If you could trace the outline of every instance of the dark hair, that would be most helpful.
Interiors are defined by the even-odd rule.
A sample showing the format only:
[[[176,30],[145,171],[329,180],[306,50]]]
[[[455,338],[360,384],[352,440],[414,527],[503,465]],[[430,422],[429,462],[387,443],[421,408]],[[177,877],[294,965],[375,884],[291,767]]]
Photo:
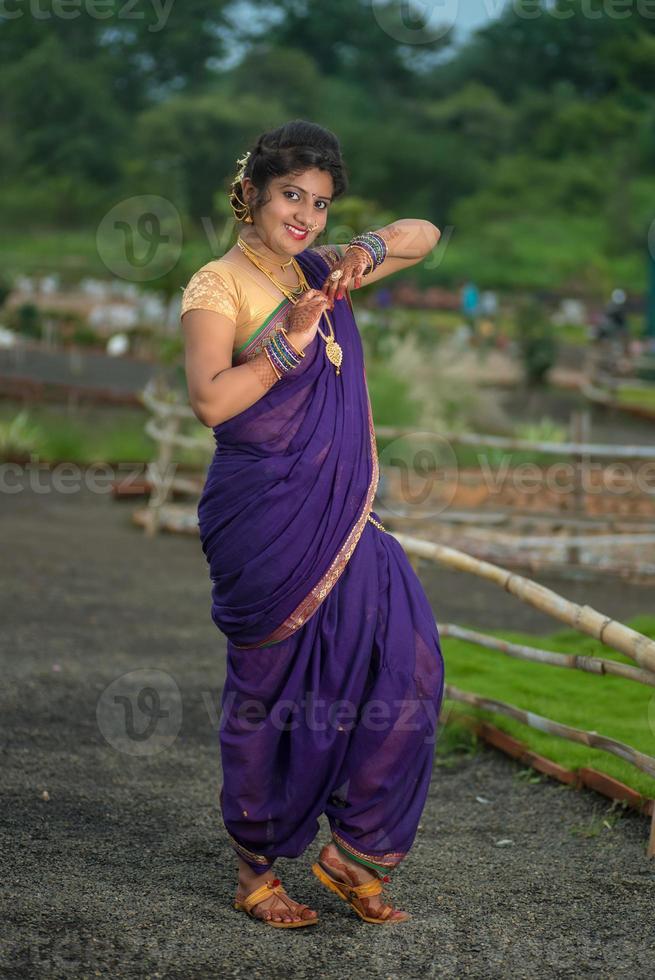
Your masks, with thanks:
[[[251,205],[255,210],[267,202],[266,192],[271,179],[289,174],[298,174],[308,169],[316,168],[331,174],[333,182],[333,199],[342,195],[348,189],[348,180],[338,138],[330,131],[316,124],[299,119],[288,122],[274,130],[261,134],[251,151],[243,176],[251,179],[258,192]],[[239,210],[238,198],[244,201],[242,184],[238,182],[230,193],[230,203]]]

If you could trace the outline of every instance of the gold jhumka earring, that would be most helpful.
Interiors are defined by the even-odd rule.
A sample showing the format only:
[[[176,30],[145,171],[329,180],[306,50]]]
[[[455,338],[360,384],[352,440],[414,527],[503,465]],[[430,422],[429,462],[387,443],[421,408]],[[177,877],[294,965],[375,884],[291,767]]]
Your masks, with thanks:
[[[250,150],[242,157],[237,159],[238,168],[235,176],[231,184],[230,202],[234,215],[237,220],[246,223],[253,223],[253,220],[249,205],[241,198],[237,189],[243,178],[248,160],[250,156]],[[236,199],[236,207],[232,202],[232,198]]]

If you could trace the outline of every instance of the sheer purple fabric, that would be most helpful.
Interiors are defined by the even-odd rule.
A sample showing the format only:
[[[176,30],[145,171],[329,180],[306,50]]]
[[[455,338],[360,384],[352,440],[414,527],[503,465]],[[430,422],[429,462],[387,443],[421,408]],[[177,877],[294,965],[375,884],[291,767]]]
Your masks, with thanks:
[[[220,734],[223,781],[220,798],[223,820],[234,849],[257,872],[267,871],[277,856],[298,857],[317,835],[319,814],[326,813],[335,842],[357,860],[381,869],[396,867],[412,846],[431,778],[438,717],[443,695],[444,669],[438,631],[428,599],[399,542],[369,521],[378,480],[378,465],[361,342],[350,304],[344,299],[336,303],[331,319],[344,356],[339,377],[326,356],[324,342],[318,333],[301,364],[248,409],[214,428],[216,448],[198,507],[200,535],[212,582],[211,619],[229,640]],[[320,288],[329,270],[321,256],[306,250],[297,257],[311,287]]]

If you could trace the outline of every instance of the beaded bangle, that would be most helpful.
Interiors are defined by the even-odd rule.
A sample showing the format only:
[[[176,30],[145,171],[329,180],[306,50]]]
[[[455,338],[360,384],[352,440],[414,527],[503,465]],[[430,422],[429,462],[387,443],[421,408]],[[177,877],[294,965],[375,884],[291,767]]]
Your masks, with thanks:
[[[288,352],[284,347],[277,336],[273,336],[270,341],[270,347],[273,354],[278,357],[282,364],[284,370],[290,370],[297,365],[297,360],[291,358]]]
[[[357,247],[363,250],[369,257],[371,264],[364,274],[365,276],[369,274],[385,259],[388,251],[387,243],[379,234],[370,231],[354,237],[347,247]]]
[[[270,356],[269,351],[267,347],[265,347],[263,352],[267,358],[278,380],[280,380],[282,376],[273,362]]]
[[[282,336],[281,332],[277,332],[272,339],[271,342],[276,353],[278,353],[282,359],[287,364],[289,371],[297,366],[301,360],[300,355],[296,353],[288,342],[285,336]]]
[[[298,357],[305,358],[305,351],[299,351],[291,341],[286,331],[283,327],[280,327],[280,331],[284,336],[285,340]]]
[[[362,236],[361,239],[372,248],[376,256],[377,262],[378,264],[385,260],[388,250],[387,242],[378,234],[374,232],[369,232]]]
[[[279,380],[283,374],[287,374],[299,364],[305,353],[297,350],[288,337],[284,328],[279,328],[277,332],[273,334],[264,350]]]
[[[283,374],[286,374],[290,369],[282,359],[271,342],[267,346],[268,353],[273,362]]]

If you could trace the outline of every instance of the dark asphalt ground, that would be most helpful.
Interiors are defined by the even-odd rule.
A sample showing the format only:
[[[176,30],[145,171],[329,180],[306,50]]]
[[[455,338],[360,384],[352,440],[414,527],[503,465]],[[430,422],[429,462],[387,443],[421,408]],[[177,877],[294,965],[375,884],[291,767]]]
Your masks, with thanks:
[[[439,758],[414,849],[391,881],[392,900],[413,914],[411,922],[388,927],[368,926],[316,881],[309,868],[326,836],[327,824],[300,860],[279,860],[275,867],[290,894],[318,909],[321,923],[308,929],[274,930],[232,909],[236,862],[219,818],[218,714],[226,644],[209,619],[209,579],[198,539],[163,535],[150,542],[129,521],[134,502],[113,502],[108,494],[3,492],[2,696],[0,977],[331,978],[653,977],[655,973],[655,861],[645,858],[649,822],[591,792],[576,792],[547,779],[531,782],[520,766],[488,748],[452,759]],[[552,630],[552,623],[485,582],[423,565],[421,572],[438,621]],[[637,587],[547,582],[572,597],[624,618],[646,609],[649,593]],[[123,735],[111,709],[111,693],[128,692],[135,713],[144,678],[161,693],[158,709],[170,711],[162,729],[141,742],[122,703]],[[143,702],[146,719],[154,703]]]

